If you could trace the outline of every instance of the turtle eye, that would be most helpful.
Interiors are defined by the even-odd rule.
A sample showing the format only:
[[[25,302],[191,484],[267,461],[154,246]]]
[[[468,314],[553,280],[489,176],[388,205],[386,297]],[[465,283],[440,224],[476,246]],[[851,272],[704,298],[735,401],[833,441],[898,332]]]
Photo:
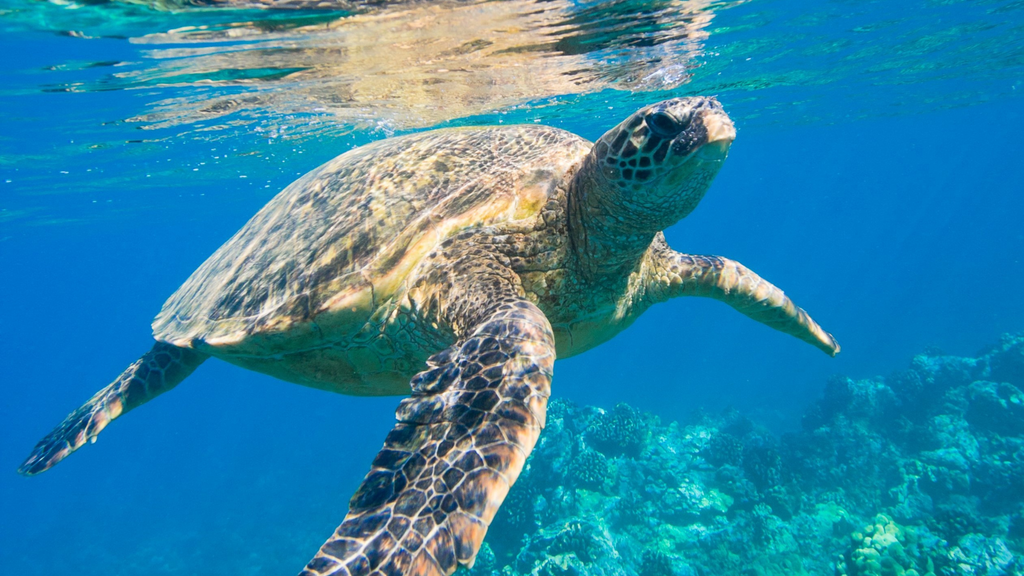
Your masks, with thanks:
[[[646,123],[653,133],[662,138],[670,139],[673,138],[685,129],[686,124],[667,112],[660,111],[650,115],[646,118]]]

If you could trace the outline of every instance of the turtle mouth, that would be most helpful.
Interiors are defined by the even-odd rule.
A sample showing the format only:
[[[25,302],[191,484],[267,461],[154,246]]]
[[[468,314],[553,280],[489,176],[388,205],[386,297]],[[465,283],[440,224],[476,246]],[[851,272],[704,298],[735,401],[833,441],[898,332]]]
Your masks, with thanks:
[[[736,136],[736,131],[732,120],[723,112],[719,110],[705,114],[703,119],[706,132],[707,132],[707,145],[714,145],[728,147],[734,140]]]
[[[671,149],[674,154],[687,160],[694,155],[698,155],[703,159],[711,160],[724,157],[736,136],[735,128],[730,118],[722,111],[721,106],[714,102],[713,106],[706,107],[694,112],[695,121],[691,121],[687,129],[681,132],[672,142]]]

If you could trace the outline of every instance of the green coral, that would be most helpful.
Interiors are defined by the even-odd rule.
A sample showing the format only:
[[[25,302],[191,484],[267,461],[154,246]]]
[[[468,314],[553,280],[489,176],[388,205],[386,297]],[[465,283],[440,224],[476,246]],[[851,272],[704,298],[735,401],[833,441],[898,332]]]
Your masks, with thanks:
[[[848,554],[840,558],[836,571],[838,576],[935,576],[934,564],[930,557],[922,555],[907,549],[917,543],[913,530],[906,530],[884,514],[880,514],[875,517],[873,522],[864,527],[863,531],[854,532],[851,537],[853,546]]]

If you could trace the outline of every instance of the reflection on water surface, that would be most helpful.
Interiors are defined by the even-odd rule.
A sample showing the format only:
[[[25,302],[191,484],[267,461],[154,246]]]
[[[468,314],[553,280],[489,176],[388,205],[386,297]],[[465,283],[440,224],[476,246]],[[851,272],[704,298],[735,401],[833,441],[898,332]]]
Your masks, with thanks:
[[[196,187],[245,178],[249,187],[274,188],[311,166],[303,151],[326,154],[393,133],[445,125],[540,122],[562,127],[592,138],[621,120],[624,113],[656,100],[695,94],[718,95],[741,131],[844,122],[858,118],[915,114],[1024,95],[1024,6],[1018,0],[908,0],[895,4],[883,1],[760,0],[717,2],[706,0],[531,0],[387,2],[276,2],[272,11],[265,2],[92,2],[0,0],[0,31],[8,41],[8,71],[0,88],[0,120],[7,132],[0,139],[0,168],[18,190],[3,216],[8,221],[64,222],[59,203],[41,203],[42,195],[112,195],[112,191],[178,189],[181,174]],[[60,184],[75,174],[74,187]]]
[[[122,118],[143,129],[176,128],[205,140],[256,128],[266,135],[300,137],[372,128],[393,131],[427,127],[458,119],[526,110],[515,121],[549,121],[544,108],[570,102],[574,114],[599,115],[611,104],[632,107],[666,97],[705,92],[725,97],[736,120],[758,116],[790,123],[826,121],[884,114],[902,114],[961,105],[1018,94],[1024,57],[1024,29],[1014,17],[1023,7],[1012,0],[912,0],[896,10],[882,2],[767,0],[716,2],[708,0],[528,0],[391,2],[231,0],[155,0],[109,3],[6,0],[0,19],[6,31],[46,30],[83,39],[117,38],[136,47],[131,61],[57,62],[50,69],[63,73],[37,85],[45,91],[88,92],[115,90],[146,91],[145,105]],[[775,102],[747,105],[771,95]],[[81,74],[97,66],[106,74]],[[929,89],[903,88],[931,82]]]
[[[152,109],[131,119],[153,128],[231,117],[227,124],[245,124],[270,111],[278,115],[295,115],[300,125],[312,114],[327,114],[354,127],[381,124],[391,129],[429,126],[447,120],[485,113],[551,97],[593,92],[609,88],[632,91],[668,90],[685,83],[715,11],[709,0],[622,0],[590,4],[565,1],[505,0],[501,1],[429,2],[367,7],[356,13],[311,14],[303,11],[265,19],[246,11],[238,15],[253,18],[190,26],[130,38],[142,46],[145,65],[117,72],[90,84],[54,86],[55,90],[89,90],[175,86],[236,88],[228,94],[221,90],[195,90],[153,103]]]

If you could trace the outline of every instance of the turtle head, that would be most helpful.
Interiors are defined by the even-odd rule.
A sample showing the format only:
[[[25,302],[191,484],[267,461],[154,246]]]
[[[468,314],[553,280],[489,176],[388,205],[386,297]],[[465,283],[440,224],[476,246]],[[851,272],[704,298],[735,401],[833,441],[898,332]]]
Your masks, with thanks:
[[[634,113],[599,139],[574,175],[570,188],[570,232],[584,275],[590,278],[618,278],[632,270],[651,244],[656,234],[689,214],[701,200],[726,157],[729,147],[735,136],[733,124],[715,98],[691,97],[667,100],[648,106]]]
[[[601,137],[593,148],[593,166],[605,182],[601,187],[617,197],[615,204],[628,213],[621,215],[651,232],[660,230],[673,224],[690,213],[700,201],[727,156],[728,149],[736,135],[733,124],[716,99],[704,97],[688,97],[663,101],[641,109]]]

